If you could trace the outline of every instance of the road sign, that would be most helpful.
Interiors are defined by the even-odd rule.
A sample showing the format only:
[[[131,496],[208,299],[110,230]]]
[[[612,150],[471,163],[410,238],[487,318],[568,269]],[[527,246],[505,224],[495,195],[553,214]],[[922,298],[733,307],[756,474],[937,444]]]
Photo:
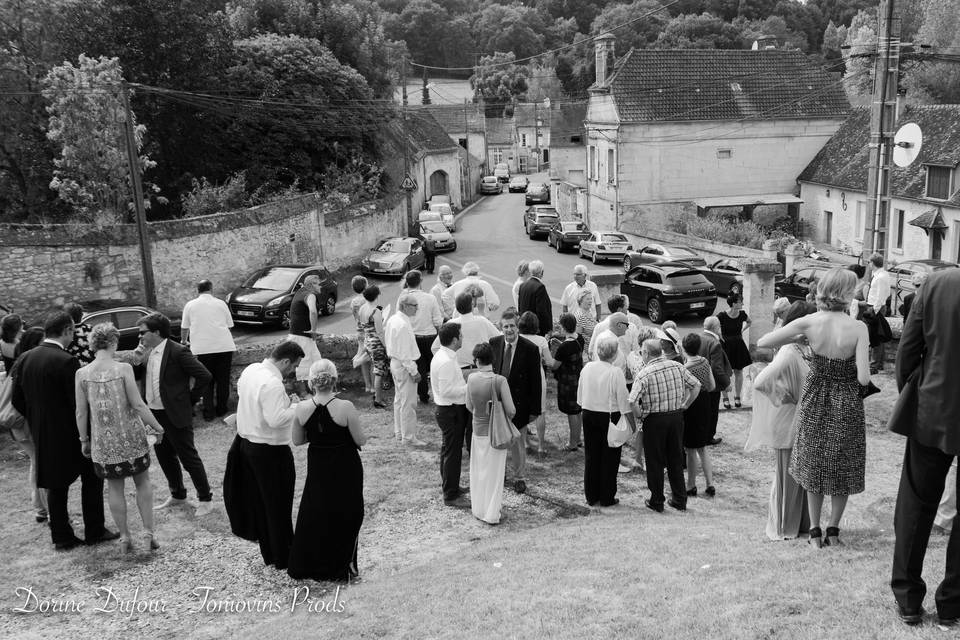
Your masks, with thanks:
[[[401,189],[408,191],[413,191],[417,190],[417,183],[410,175],[406,175],[400,185]]]

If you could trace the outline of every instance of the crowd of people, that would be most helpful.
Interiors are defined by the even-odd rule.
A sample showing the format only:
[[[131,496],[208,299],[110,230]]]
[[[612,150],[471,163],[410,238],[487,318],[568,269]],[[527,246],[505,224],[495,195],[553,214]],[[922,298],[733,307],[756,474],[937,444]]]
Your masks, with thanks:
[[[555,316],[539,260],[518,264],[513,305],[504,307],[474,262],[465,265],[459,282],[445,264],[429,293],[418,270],[407,273],[393,313],[380,305],[380,288],[357,275],[351,304],[359,345],[353,365],[360,370],[374,408],[387,408],[384,392],[393,386],[393,432],[398,443],[422,448],[416,404],[432,402],[440,434],[440,489],[446,506],[467,506],[481,522],[499,524],[506,480],[517,494],[527,492],[526,455],[546,453],[547,375],[556,378],[556,409],[568,419],[567,440],[556,444],[567,453],[584,452],[583,493],[588,506],[616,506],[618,474],[640,469],[646,476],[649,510],[685,510],[702,471],[706,498],[718,494],[708,447],[721,441],[716,432],[720,407],[741,407],[744,372],[752,360],[742,333],[751,323],[736,292],[727,297],[728,309],[704,320],[703,330],[681,337],[674,323],[646,326],[619,293],[607,298],[605,319],[597,287],[578,264]],[[193,434],[193,408],[200,400],[206,420],[224,416],[228,410],[232,323],[224,303],[211,296],[212,284],[203,280],[184,311],[182,345],[171,338],[169,319],[157,312],[140,320],[138,349],[119,353],[119,332],[110,322],[86,327],[78,304],[49,313],[42,328],[28,328],[12,313],[0,322],[0,354],[11,384],[11,404],[24,420],[12,432],[30,456],[31,498],[37,521],[48,523],[57,550],[119,539],[123,554],[134,549],[124,493],[126,478],[133,479],[146,549],[158,549],[152,512],[186,505],[185,469],[197,494],[197,516],[211,512],[213,495]],[[356,405],[339,396],[337,367],[318,352],[316,289],[308,280],[292,302],[290,334],[264,361],[246,366],[237,382],[237,414],[226,419],[238,432],[228,455],[222,496],[234,534],[259,543],[263,561],[299,579],[348,580],[358,575],[357,548],[364,513],[361,450],[367,439]],[[776,328],[757,340],[757,347],[777,350],[753,382],[752,424],[745,448],[770,448],[774,454],[766,533],[774,541],[805,536],[816,548],[841,546],[840,524],[849,496],[864,491],[866,452],[864,399],[871,391],[871,373],[884,365],[875,334],[888,310],[889,280],[875,258],[867,278],[853,269],[831,268],[819,281],[810,301],[775,302]],[[909,300],[896,371],[901,394],[890,427],[908,437],[895,524],[897,539],[892,584],[904,623],[922,620],[922,560],[947,476],[960,449],[955,371],[948,365],[960,339],[954,326],[960,306],[960,275],[948,270],[930,277]],[[936,597],[940,619],[949,623],[960,618],[960,573],[951,569],[958,551],[951,533],[947,574]],[[292,518],[296,471],[290,446],[308,445],[306,481],[295,525]],[[67,514],[68,488],[80,478],[85,538],[77,537]],[[169,486],[169,497],[155,506],[150,478],[151,447]],[[109,484],[107,502],[118,532],[104,525],[103,480]],[[460,486],[464,449],[469,456],[469,487]],[[822,530],[824,497],[830,496],[830,513]]]

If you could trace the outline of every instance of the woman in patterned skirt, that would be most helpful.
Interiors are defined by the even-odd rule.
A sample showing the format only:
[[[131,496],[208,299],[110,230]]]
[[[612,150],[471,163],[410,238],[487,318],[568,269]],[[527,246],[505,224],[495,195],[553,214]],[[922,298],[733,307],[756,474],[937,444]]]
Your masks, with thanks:
[[[352,289],[356,295],[351,299],[350,308],[355,321],[357,325],[359,354],[360,350],[365,350],[365,330],[359,319],[359,311],[366,301],[362,294],[368,285],[367,279],[361,275],[357,275],[352,278],[351,285]],[[362,376],[365,386],[365,392],[370,393],[375,392],[373,378],[372,361],[368,358],[363,360],[360,366]]]
[[[380,296],[380,288],[376,285],[368,285],[362,294],[366,302],[359,310],[357,316],[359,326],[363,327],[365,348],[372,361],[374,380],[373,396],[374,394],[373,406],[377,408],[387,408],[382,396],[384,388],[384,380],[390,378],[389,363],[383,341],[384,334],[382,308],[376,304]]]
[[[138,509],[144,526],[145,541],[150,551],[160,548],[154,537],[152,488],[148,470],[150,464],[148,434],[155,443],[163,435],[163,429],[140,396],[131,365],[114,360],[119,340],[119,332],[110,322],[94,326],[89,335],[90,350],[95,354],[93,361],[76,372],[76,414],[83,455],[91,459],[97,476],[107,479],[109,508],[121,535],[121,551],[127,553],[133,548],[126,517],[125,478],[132,476],[136,488]]]
[[[865,457],[865,422],[861,388],[870,382],[868,347],[869,341],[866,326],[847,315],[856,282],[855,274],[845,269],[836,268],[829,271],[818,283],[816,298],[818,312],[800,318],[758,340],[758,347],[776,347],[793,341],[799,336],[806,337],[812,352],[809,374],[805,382],[796,417],[797,437],[792,456],[790,473],[807,492],[810,521],[810,543],[818,546],[839,545],[839,524],[849,496],[864,491]],[[825,541],[819,525],[824,495],[830,495],[832,508]]]

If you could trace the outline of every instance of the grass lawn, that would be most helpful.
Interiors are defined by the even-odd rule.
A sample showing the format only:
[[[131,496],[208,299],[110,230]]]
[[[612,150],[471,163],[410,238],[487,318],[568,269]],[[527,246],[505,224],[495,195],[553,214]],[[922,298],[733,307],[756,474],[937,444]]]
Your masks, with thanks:
[[[532,455],[526,496],[505,491],[504,523],[493,528],[474,519],[468,509],[445,507],[440,499],[438,461],[439,435],[429,406],[418,410],[427,449],[402,448],[392,438],[392,414],[369,409],[367,398],[358,400],[367,429],[375,436],[364,449],[366,515],[360,542],[361,581],[340,589],[328,583],[300,583],[262,565],[256,545],[231,536],[223,510],[197,520],[191,508],[157,515],[157,530],[162,549],[152,556],[143,551],[124,559],[112,544],[62,553],[53,552],[46,526],[33,523],[25,482],[26,464],[8,438],[0,438],[0,512],[0,547],[5,567],[0,583],[0,637],[130,638],[309,637],[507,637],[794,638],[919,638],[943,636],[932,624],[910,630],[898,623],[888,585],[893,541],[891,520],[904,441],[883,427],[895,395],[891,376],[875,377],[883,392],[867,400],[868,427],[867,492],[852,498],[841,528],[846,547],[815,550],[802,541],[769,542],[763,533],[773,454],[742,451],[750,420],[749,409],[721,413],[722,445],[713,448],[718,497],[690,499],[688,512],[657,514],[644,509],[645,479],[637,472],[620,476],[619,507],[587,509],[582,497],[582,453],[562,453],[567,421],[555,411],[548,418],[549,451],[541,461]],[[222,424],[197,422],[197,442],[218,498],[226,453],[235,433]],[[14,613],[28,587],[43,598],[86,603],[83,612]],[[941,577],[946,538],[931,538],[927,579],[932,592]],[[158,465],[151,468],[157,501],[168,494]],[[306,474],[306,448],[297,448],[298,494]],[[135,596],[142,607],[164,608],[164,612],[125,612]],[[79,490],[72,491],[71,513],[79,525]],[[140,529],[131,490],[129,518],[135,531]]]

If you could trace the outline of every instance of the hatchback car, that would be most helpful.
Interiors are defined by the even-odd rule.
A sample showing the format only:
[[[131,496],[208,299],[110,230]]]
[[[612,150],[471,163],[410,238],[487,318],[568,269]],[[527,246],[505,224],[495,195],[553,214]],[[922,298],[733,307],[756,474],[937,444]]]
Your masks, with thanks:
[[[507,163],[497,163],[494,168],[493,175],[501,182],[509,182],[510,178],[510,174],[509,167]]]
[[[526,233],[531,239],[537,236],[547,236],[551,227],[559,221],[559,215],[556,210],[552,207],[540,205],[533,205],[526,209],[524,217],[524,228]]]
[[[891,281],[895,298],[892,302],[894,308],[898,308],[906,295],[916,290],[912,280],[915,275],[929,275],[936,271],[959,267],[956,263],[935,259],[921,259],[901,262],[887,269],[891,275]]]
[[[629,300],[629,310],[645,312],[651,322],[659,324],[671,316],[687,313],[694,313],[705,318],[714,312],[717,302],[717,290],[701,272],[684,263],[672,262],[662,262],[634,267],[626,275],[621,287],[621,293],[627,295]]]
[[[418,235],[421,240],[433,239],[436,252],[454,251],[457,247],[456,241],[445,225],[439,221],[421,221],[419,224],[419,233]]]
[[[482,178],[480,186],[480,193],[485,195],[494,194],[500,194],[502,191],[502,186],[499,180],[494,176],[486,176]]]
[[[545,183],[535,182],[530,182],[526,189],[525,196],[525,204],[529,205],[537,203],[545,204],[549,204],[551,200],[549,187]]]
[[[657,244],[650,244],[637,251],[628,252],[623,259],[624,272],[629,271],[634,265],[670,261],[680,261],[697,268],[707,266],[706,260],[698,255],[688,247]]]
[[[364,275],[380,274],[402,276],[411,269],[421,269],[425,262],[425,255],[422,241],[416,238],[408,237],[390,237],[377,244],[361,262],[361,270]]]
[[[117,350],[131,350],[136,349],[140,341],[138,326],[143,318],[155,312],[152,308],[141,306],[121,306],[98,310],[91,310],[83,315],[81,321],[92,327],[100,323],[110,322],[118,329],[120,336]],[[171,338],[179,343],[181,334],[180,319],[171,318]]]
[[[527,176],[515,176],[508,182],[508,190],[510,193],[519,192],[525,192],[529,183]]]
[[[811,289],[815,290],[817,283],[832,266],[824,265],[809,265],[801,268],[781,279],[775,280],[775,297],[785,297],[791,302],[804,300]]]
[[[559,221],[553,225],[548,233],[547,240],[548,246],[554,246],[558,253],[567,248],[579,247],[581,241],[590,237],[590,231],[582,222],[576,221]]]
[[[285,328],[289,328],[289,308],[294,295],[302,286],[307,276],[315,275],[320,278],[321,292],[318,302],[318,312],[324,315],[330,315],[334,313],[337,301],[337,283],[323,265],[283,264],[268,266],[256,271],[249,276],[225,298],[234,322],[258,324],[278,324]]]
[[[700,269],[705,276],[717,289],[719,295],[725,296],[731,293],[741,294],[743,290],[743,278],[740,258],[725,258],[712,263],[709,265]]]
[[[598,264],[602,260],[622,260],[626,254],[632,250],[632,245],[626,236],[618,232],[606,231],[593,231],[589,237],[581,241],[579,249],[579,257],[584,258],[589,256],[594,264]]]
[[[449,203],[430,203],[428,206],[428,211],[439,213],[443,223],[448,230],[452,232],[455,230],[455,216],[452,207]]]

